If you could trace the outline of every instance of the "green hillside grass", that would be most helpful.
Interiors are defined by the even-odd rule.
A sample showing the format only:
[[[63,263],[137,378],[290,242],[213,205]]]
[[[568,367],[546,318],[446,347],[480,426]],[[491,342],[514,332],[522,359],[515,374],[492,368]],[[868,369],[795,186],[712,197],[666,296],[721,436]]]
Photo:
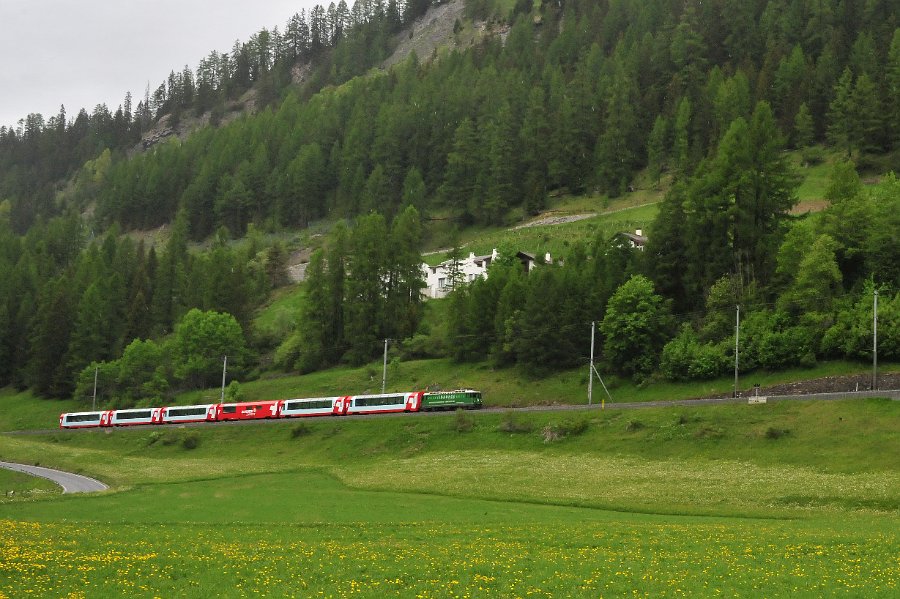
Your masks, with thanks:
[[[654,596],[710,595],[820,596],[834,593],[892,596],[900,583],[896,519],[900,512],[900,401],[863,400],[616,411],[498,414],[469,413],[265,422],[243,426],[157,427],[0,436],[0,456],[84,471],[114,485],[114,491],[88,496],[65,496],[50,500],[2,499],[0,595],[56,596],[80,587],[97,596],[313,596],[398,597],[621,596],[637,588]]]
[[[143,427],[0,436],[0,454],[4,459],[59,467],[89,474],[121,487],[148,482],[175,482],[263,472],[293,471],[299,468],[325,468],[356,486],[424,491],[487,498],[528,498],[532,500],[660,511],[719,512],[717,506],[731,493],[727,485],[707,500],[688,499],[677,472],[707,470],[713,478],[722,476],[740,462],[756,469],[801,470],[816,479],[815,493],[825,493],[837,479],[897,472],[900,467],[900,403],[888,400],[857,400],[830,402],[782,402],[760,406],[734,405],[625,411],[616,409],[561,412],[407,415],[399,417],[320,418],[263,422],[240,426],[210,424],[197,427]],[[602,499],[594,495],[595,476],[622,476],[627,471],[662,486],[656,499],[634,495],[626,488],[608,489]],[[559,461],[546,472],[561,477],[564,464],[582,462],[586,469],[563,488],[538,490],[542,460]],[[749,498],[777,493],[773,489],[795,485],[788,476],[780,476],[748,490],[737,511],[750,509]],[[867,486],[858,480],[847,488],[831,490],[837,502],[863,500]],[[421,488],[424,478],[395,479],[389,475],[398,463],[408,464],[408,474],[428,472],[434,487]],[[895,510],[900,486],[885,479],[887,496],[872,498]],[[492,479],[467,488],[461,481],[490,472]],[[461,477],[458,487],[446,484],[452,472]],[[727,510],[735,509],[737,499],[732,497]],[[617,459],[631,464],[625,471]]]
[[[0,497],[8,501],[23,498],[35,498],[53,494],[61,494],[61,488],[57,485],[49,480],[6,469],[0,468]]]
[[[587,405],[587,364],[579,369],[563,371],[541,378],[535,378],[519,368],[495,369],[488,362],[456,363],[449,359],[392,360],[389,366],[386,391],[469,388],[482,390],[486,407],[516,407],[550,405]],[[374,393],[381,392],[382,362],[374,362],[362,367],[339,367],[306,375],[270,375],[254,381],[239,381],[241,398],[248,401]],[[706,381],[679,382],[647,381],[639,385],[602,372],[612,398],[611,403],[688,399],[702,397],[726,397],[732,395],[734,380],[732,376]],[[36,398],[29,392],[0,391],[0,431],[56,429],[60,412],[91,410],[91,403],[68,400],[49,400]],[[835,361],[822,363],[812,368],[799,368],[776,372],[741,373],[739,387],[748,394],[755,384],[765,386],[833,376],[871,372],[868,365],[852,362]],[[187,405],[220,402],[221,389],[202,389],[179,394],[170,405]],[[593,403],[611,402],[596,380],[593,391]],[[900,372],[900,364],[879,364],[879,372]],[[434,326],[438,326],[442,310],[436,310]],[[446,302],[432,302],[445,307]]]

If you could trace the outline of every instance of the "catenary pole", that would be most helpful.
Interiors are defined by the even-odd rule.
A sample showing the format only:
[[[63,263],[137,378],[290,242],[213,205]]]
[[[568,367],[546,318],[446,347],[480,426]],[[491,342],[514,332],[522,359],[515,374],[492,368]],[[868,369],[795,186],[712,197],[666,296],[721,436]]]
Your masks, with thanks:
[[[874,290],[873,321],[873,363],[872,386],[873,390],[877,389],[877,351],[878,347],[877,342],[878,308],[878,291]]]
[[[388,341],[387,337],[384,341],[384,348],[383,367],[383,371],[382,388],[381,390],[382,394],[385,393],[386,385],[387,359]]]
[[[738,391],[739,363],[739,341],[740,319],[740,307],[738,304],[736,308],[735,343],[734,377],[734,384],[733,397],[737,397]]]
[[[595,329],[595,321],[591,321],[591,336],[590,359],[589,372],[588,395],[588,404],[592,406],[592,386],[594,373],[594,369]]]
[[[222,374],[221,395],[221,402],[224,403],[225,393],[226,369],[227,371],[227,354],[223,359],[223,370]]]
[[[95,367],[95,372],[93,392],[92,411],[96,411],[96,397],[97,391],[98,371],[99,367]]]

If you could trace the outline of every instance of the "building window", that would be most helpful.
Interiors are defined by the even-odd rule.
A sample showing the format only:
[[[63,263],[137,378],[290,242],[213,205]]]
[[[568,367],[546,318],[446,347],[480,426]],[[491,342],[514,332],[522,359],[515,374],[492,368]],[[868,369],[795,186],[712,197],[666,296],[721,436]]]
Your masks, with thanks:
[[[445,287],[445,283],[446,279],[444,278],[439,278],[438,281],[438,285],[440,289],[446,288]]]

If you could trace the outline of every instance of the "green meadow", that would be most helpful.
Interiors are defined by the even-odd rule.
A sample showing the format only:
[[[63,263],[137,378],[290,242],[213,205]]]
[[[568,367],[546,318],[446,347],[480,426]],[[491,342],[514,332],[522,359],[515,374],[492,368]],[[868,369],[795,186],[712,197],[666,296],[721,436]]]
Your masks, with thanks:
[[[900,401],[868,400],[625,410],[611,408],[554,412],[452,413],[387,417],[325,418],[228,425],[0,434],[0,459],[58,467],[98,477],[114,489],[97,495],[26,494],[20,475],[0,474],[0,488],[18,484],[19,493],[0,499],[0,597],[210,597],[462,597],[895,596],[900,590]],[[36,401],[12,395],[2,399],[9,403]]]

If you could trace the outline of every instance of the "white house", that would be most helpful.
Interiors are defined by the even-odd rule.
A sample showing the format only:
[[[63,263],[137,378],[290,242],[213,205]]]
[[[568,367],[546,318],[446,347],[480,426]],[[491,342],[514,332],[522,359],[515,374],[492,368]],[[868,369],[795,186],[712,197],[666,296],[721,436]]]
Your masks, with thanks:
[[[422,291],[423,295],[430,298],[444,298],[452,289],[452,283],[450,273],[452,269],[452,260],[447,260],[433,267],[423,262],[421,267],[426,286]],[[496,247],[490,255],[477,256],[473,253],[457,262],[461,282],[468,283],[474,281],[476,277],[487,278],[487,270],[490,265],[499,256]],[[521,262],[526,271],[530,272],[536,264],[535,257],[523,252],[517,252],[516,256]],[[545,263],[552,263],[551,255],[547,253],[545,257]]]
[[[643,235],[643,231],[640,229],[636,229],[635,233],[621,232],[618,235],[625,239],[632,248],[636,248],[642,251],[644,248],[648,240],[647,236]]]

